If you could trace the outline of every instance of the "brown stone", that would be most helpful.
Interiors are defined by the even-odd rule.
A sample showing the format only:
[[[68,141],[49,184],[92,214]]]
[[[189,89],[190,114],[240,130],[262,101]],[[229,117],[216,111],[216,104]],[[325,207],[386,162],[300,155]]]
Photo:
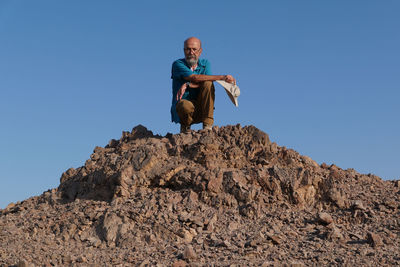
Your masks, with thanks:
[[[175,261],[172,265],[172,267],[186,267],[187,265],[188,264],[184,261],[182,260],[179,260]]]
[[[306,266],[305,264],[299,261],[293,261],[288,265],[291,267],[302,267]]]
[[[307,185],[296,189],[294,193],[294,197],[296,198],[296,202],[299,204],[313,205],[315,200],[316,191],[314,186],[312,185]]]
[[[344,238],[343,234],[341,232],[335,225],[331,224],[331,226],[329,228],[327,235],[328,240],[343,240]]]
[[[194,235],[191,231],[184,229],[180,229],[178,233],[178,235],[182,238],[184,242],[188,243],[192,242]]]
[[[25,260],[20,260],[16,266],[19,267],[34,267],[34,264],[32,264]]]
[[[80,256],[75,260],[80,263],[84,263],[88,261],[87,260],[85,256]]]
[[[368,243],[372,246],[375,247],[379,247],[383,245],[383,242],[381,237],[377,234],[370,232],[367,233],[367,238],[366,238]]]
[[[333,219],[330,214],[329,214],[325,212],[319,212],[318,215],[318,221],[323,224],[327,225],[333,222]]]
[[[115,242],[118,236],[120,228],[122,225],[122,219],[114,213],[112,212],[106,214],[103,223],[103,228],[105,240],[110,243],[111,243]]]
[[[277,245],[281,244],[282,240],[278,235],[269,235],[268,238],[271,239],[274,244]]]
[[[208,182],[207,189],[210,191],[215,193],[219,193],[221,191],[222,181],[222,177],[216,177],[212,179]]]
[[[357,210],[361,210],[365,211],[366,209],[364,206],[363,202],[361,200],[357,200],[355,201],[354,201],[353,205],[353,209]]]
[[[197,255],[195,251],[192,246],[188,245],[190,246],[186,246],[184,251],[183,254],[183,258],[187,260],[193,260],[197,258]]]

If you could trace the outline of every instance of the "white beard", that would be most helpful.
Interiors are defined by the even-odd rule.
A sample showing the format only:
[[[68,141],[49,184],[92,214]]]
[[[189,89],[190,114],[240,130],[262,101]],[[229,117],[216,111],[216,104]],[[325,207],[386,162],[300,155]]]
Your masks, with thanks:
[[[186,62],[191,66],[189,67],[195,66],[197,64],[198,60],[196,57],[192,57],[190,58],[186,58]]]

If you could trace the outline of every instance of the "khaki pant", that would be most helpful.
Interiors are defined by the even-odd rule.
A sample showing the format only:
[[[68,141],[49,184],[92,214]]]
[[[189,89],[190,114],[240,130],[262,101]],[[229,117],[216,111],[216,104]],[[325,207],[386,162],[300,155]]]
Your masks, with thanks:
[[[203,122],[205,124],[209,125],[213,125],[214,120],[213,117],[214,109],[215,93],[215,89],[212,81],[208,81],[201,83],[199,88],[196,89],[200,91],[196,100],[186,100],[182,99],[176,104],[176,108],[181,124],[185,126],[189,126],[192,124]]]

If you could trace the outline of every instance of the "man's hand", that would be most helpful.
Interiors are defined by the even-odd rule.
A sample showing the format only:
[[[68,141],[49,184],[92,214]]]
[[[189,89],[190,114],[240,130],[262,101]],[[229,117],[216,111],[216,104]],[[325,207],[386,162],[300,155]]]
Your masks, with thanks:
[[[177,101],[180,101],[182,98],[186,90],[187,86],[187,85],[185,82],[179,90],[177,94]]]
[[[225,82],[232,83],[236,85],[236,80],[232,77],[234,76],[229,75],[225,75],[224,80]]]

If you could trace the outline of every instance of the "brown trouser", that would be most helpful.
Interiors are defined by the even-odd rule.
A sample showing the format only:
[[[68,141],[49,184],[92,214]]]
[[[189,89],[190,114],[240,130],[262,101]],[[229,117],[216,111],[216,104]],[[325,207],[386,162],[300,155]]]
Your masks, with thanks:
[[[215,90],[213,83],[214,82],[208,81],[201,83],[199,88],[195,89],[199,91],[197,99],[191,100],[186,100],[182,99],[176,104],[176,108],[181,124],[185,126],[189,126],[192,124],[203,122],[205,124],[209,125],[213,125],[214,120],[213,117],[214,110]]]

